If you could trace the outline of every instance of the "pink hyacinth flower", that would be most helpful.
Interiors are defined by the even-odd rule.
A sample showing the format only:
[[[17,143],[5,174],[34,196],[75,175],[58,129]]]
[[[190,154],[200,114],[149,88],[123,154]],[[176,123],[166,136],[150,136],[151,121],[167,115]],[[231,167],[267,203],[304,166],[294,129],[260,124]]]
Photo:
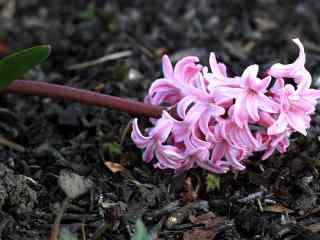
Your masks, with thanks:
[[[164,77],[155,81],[151,86],[148,94],[145,98],[145,102],[156,105],[168,105],[176,110],[176,119],[164,111],[160,119],[151,118],[150,121],[153,126],[146,130],[146,137],[142,134],[138,127],[137,118],[133,123],[132,139],[139,148],[144,149],[143,159],[147,162],[154,160],[154,167],[161,169],[172,169],[178,174],[195,167],[199,167],[215,173],[225,173],[229,171],[240,171],[245,169],[244,160],[256,152],[263,151],[263,160],[269,157],[276,150],[283,154],[289,145],[289,138],[292,133],[299,132],[305,135],[306,129],[310,127],[311,116],[315,111],[315,107],[320,96],[320,90],[311,89],[311,75],[305,68],[305,55],[303,45],[298,39],[293,39],[299,48],[299,55],[296,61],[286,65],[278,63],[273,65],[269,70],[266,77],[261,80],[258,76],[259,65],[252,65],[246,68],[241,76],[228,77],[226,67],[223,63],[218,62],[215,56],[212,52],[209,59],[210,68],[199,65],[197,57],[190,56],[182,59],[173,67],[168,57],[163,57],[163,71]]]
[[[173,127],[174,121],[174,120],[168,113],[164,111],[162,116],[163,117],[158,120],[157,121],[155,127],[151,129],[148,136],[144,136],[139,129],[137,119],[133,119],[133,130],[131,134],[131,137],[133,141],[139,148],[144,149],[145,149],[145,151],[143,155],[143,160],[147,162],[149,162],[153,159],[154,153],[155,152],[159,152],[159,146],[161,146],[168,138]]]
[[[186,158],[189,157],[185,155],[185,149],[182,147],[171,145],[163,145],[159,144],[157,148],[155,155],[156,155],[158,161],[157,162],[154,166],[155,168],[164,169],[171,169],[176,170],[182,168],[183,164],[185,164]]]
[[[312,114],[315,110],[315,106],[317,103],[317,99],[320,98],[320,90],[314,89],[310,89],[311,84],[312,80],[311,78],[311,74],[306,70],[305,65],[306,58],[303,45],[299,39],[293,39],[293,42],[298,46],[299,50],[299,54],[297,59],[293,63],[285,65],[279,63],[275,64],[269,69],[268,73],[273,77],[277,78],[276,82],[271,91],[278,99],[283,95],[284,81],[283,79],[286,78],[293,79],[297,85],[297,89],[295,93],[290,98],[294,101],[294,105],[300,109],[308,114]]]
[[[299,53],[298,57],[293,63],[289,64],[285,64],[277,63],[271,66],[271,67],[268,72],[268,74],[275,78],[290,78],[294,80],[297,85],[298,83],[298,89],[303,88],[309,88],[311,84],[311,76],[309,72],[305,69],[306,56],[305,55],[304,48],[300,40],[298,39],[293,39],[293,42],[297,45],[299,49]]]
[[[240,162],[247,156],[255,149],[259,147],[259,144],[253,136],[248,126],[241,128],[231,120],[218,119],[218,124],[214,128],[213,147],[211,159],[212,165],[217,167],[219,169],[226,170],[228,166],[235,170],[243,170],[246,168]],[[222,161],[222,158],[225,158],[225,161]]]
[[[162,66],[164,77],[155,81],[151,86],[149,90],[147,101],[154,105],[159,105],[163,103],[173,105],[177,103],[182,97],[191,94],[193,94],[201,96],[201,91],[194,87],[195,79],[199,77],[199,74],[202,68],[200,65],[196,64],[199,60],[197,57],[190,56],[186,57],[181,60],[177,62],[177,63],[174,69],[168,56],[164,55],[162,62]]]
[[[289,138],[293,131],[294,132],[292,128],[287,128],[284,132],[274,135],[269,135],[265,129],[268,128],[274,124],[276,120],[268,113],[262,112],[261,117],[258,123],[259,125],[265,127],[255,133],[255,139],[259,142],[260,147],[255,150],[260,151],[264,151],[264,153],[262,157],[262,161],[268,158],[272,155],[275,150],[277,150],[281,153],[284,153],[289,145]]]
[[[265,151],[262,157],[262,160],[265,160],[271,156],[275,150],[277,150],[281,153],[284,153],[289,145],[289,138],[292,132],[292,131],[288,129],[289,130],[284,131],[284,132],[277,135],[268,135],[266,131],[257,132],[256,137],[257,141],[261,142],[260,143],[260,147],[259,151]]]
[[[305,106],[300,104],[300,98],[297,92],[291,84],[284,85],[282,96],[281,94],[281,105],[280,114],[278,118],[268,129],[268,135],[276,135],[285,132],[288,126],[299,132],[304,135],[307,135],[306,129],[309,128],[310,122],[311,119],[309,115],[312,110],[313,112],[313,106]]]
[[[209,72],[207,67],[204,67],[203,72],[204,75],[206,80],[208,81],[209,88],[212,88],[217,86],[224,85],[227,77],[227,73],[226,66],[222,63],[220,63],[218,62],[214,53],[210,53],[209,62],[211,72]]]
[[[248,124],[248,120],[258,121],[260,117],[259,114],[259,110],[271,113],[275,113],[279,111],[277,103],[270,98],[265,95],[268,86],[272,78],[269,76],[261,80],[261,79],[257,77],[258,71],[258,65],[252,65],[246,68],[241,77],[241,82],[240,87],[236,88],[227,87],[217,88],[216,91],[220,91],[224,95],[237,100],[234,105],[233,120],[237,123],[239,127],[243,127]]]
[[[181,164],[180,167],[175,169],[175,173],[178,174],[180,174],[186,171],[196,167],[200,167],[212,172],[215,172],[213,167],[211,165],[208,160],[209,158],[209,153],[208,149],[204,148],[198,148],[198,149],[191,152],[189,152],[188,156],[186,153],[184,160]]]

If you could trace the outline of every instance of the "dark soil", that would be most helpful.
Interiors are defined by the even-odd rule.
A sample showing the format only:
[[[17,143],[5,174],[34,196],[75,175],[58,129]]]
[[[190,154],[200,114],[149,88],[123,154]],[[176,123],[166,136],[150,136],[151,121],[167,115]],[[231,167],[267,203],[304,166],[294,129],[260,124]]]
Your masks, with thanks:
[[[319,151],[320,115],[315,115],[307,137],[296,135],[292,137],[290,148],[284,156],[276,155],[262,163],[257,155],[248,160],[247,170],[236,175],[231,173],[220,177],[220,188],[209,191],[207,187],[207,172],[197,169],[176,177],[172,172],[155,170],[149,165],[142,162],[141,153],[131,141],[126,127],[132,118],[127,114],[46,98],[3,95],[0,99],[0,239],[48,239],[55,219],[69,190],[75,178],[79,180],[74,186],[80,188],[82,195],[73,197],[62,217],[61,226],[83,239],[130,239],[136,219],[142,218],[148,228],[151,239],[226,239],[230,240],[251,239],[311,240],[320,239],[320,184],[319,180],[320,156]],[[118,96],[123,96],[141,100],[152,81],[160,76],[161,56],[167,52],[175,61],[185,55],[196,54],[206,63],[210,51],[214,51],[221,60],[227,63],[231,73],[240,73],[247,64],[258,63],[266,67],[275,61],[290,62],[297,56],[297,50],[289,39],[300,37],[307,50],[307,66],[316,81],[320,73],[320,1],[234,0],[173,0],[135,0],[94,1],[76,0],[0,0],[0,52],[1,57],[17,49],[29,47],[39,44],[52,44],[53,50],[52,55],[45,64],[29,73],[25,78],[83,88]],[[132,52],[130,56],[110,61],[87,68],[68,70],[71,65],[91,60],[124,50]],[[73,175],[66,186],[60,182],[62,171]]]

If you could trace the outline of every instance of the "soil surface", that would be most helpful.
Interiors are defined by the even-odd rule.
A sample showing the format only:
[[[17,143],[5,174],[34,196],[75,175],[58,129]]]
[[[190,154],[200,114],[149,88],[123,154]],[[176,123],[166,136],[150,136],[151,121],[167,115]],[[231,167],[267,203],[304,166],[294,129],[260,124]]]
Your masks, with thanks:
[[[150,239],[217,240],[271,239],[290,240],[311,240],[320,239],[320,179],[319,175],[320,163],[320,115],[315,115],[307,137],[294,135],[287,153],[281,156],[277,153],[267,161],[261,162],[259,156],[254,156],[247,160],[247,171],[239,173],[216,176],[197,168],[177,177],[170,171],[154,170],[151,165],[142,162],[141,153],[133,144],[130,138],[128,127],[132,118],[128,114],[53,99],[10,95],[1,95],[0,103],[0,239],[25,240],[49,239],[57,214],[65,207],[61,220],[64,237],[71,234],[79,239],[94,239],[117,240],[130,239],[136,219],[141,218],[148,228]],[[228,66],[230,73],[240,74],[245,66],[254,63],[267,67],[276,61],[291,62],[297,55],[297,49],[289,40],[298,36],[305,45],[307,54],[307,66],[314,78],[314,84],[319,86],[320,68],[320,1],[234,0],[176,0],[172,1],[154,0],[114,0],[110,1],[60,0],[51,1],[37,0],[0,0],[0,55],[4,56],[15,50],[41,44],[51,44],[53,48],[52,54],[46,63],[27,74],[24,78],[72,86],[118,96],[141,100],[153,80],[161,76],[161,57],[165,52],[175,61],[183,56],[193,54],[199,56],[205,64],[208,60],[209,52],[213,51]],[[117,52],[114,59],[85,68],[75,64],[97,59]]]

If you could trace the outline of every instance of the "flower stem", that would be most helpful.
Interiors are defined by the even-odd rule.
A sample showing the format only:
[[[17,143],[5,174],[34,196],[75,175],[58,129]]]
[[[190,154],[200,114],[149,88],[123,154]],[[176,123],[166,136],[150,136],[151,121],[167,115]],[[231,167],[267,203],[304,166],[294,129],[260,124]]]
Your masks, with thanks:
[[[48,83],[25,80],[17,80],[12,83],[7,88],[2,91],[5,93],[9,93],[30,95],[47,97],[54,98],[60,98],[66,100],[75,101],[84,104],[97,106],[102,107],[109,108],[120,111],[129,113],[135,115],[142,115],[148,117],[153,117],[157,118],[161,117],[162,112],[166,108],[127,99],[98,93],[91,91],[80,89],[75,88],[67,86]]]

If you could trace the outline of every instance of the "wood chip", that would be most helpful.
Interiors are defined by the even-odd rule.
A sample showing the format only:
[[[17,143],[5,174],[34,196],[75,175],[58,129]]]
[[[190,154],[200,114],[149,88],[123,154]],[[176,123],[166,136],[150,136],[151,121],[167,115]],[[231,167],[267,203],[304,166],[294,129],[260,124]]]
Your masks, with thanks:
[[[216,231],[212,230],[200,229],[191,229],[193,230],[186,231],[183,235],[183,240],[210,240],[214,239],[216,235]]]

